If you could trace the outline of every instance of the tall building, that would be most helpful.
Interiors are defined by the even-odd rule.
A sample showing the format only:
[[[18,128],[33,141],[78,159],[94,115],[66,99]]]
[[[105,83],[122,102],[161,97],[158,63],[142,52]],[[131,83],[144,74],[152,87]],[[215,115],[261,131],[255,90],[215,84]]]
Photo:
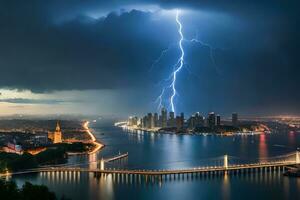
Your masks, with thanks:
[[[181,130],[183,128],[183,124],[182,119],[180,116],[177,116],[176,119],[176,126],[177,130]]]
[[[154,119],[152,113],[148,113],[147,118],[147,128],[151,129],[152,128],[154,127]]]
[[[208,127],[213,129],[215,126],[215,114],[216,113],[213,112],[209,113],[207,121]]]
[[[232,113],[232,126],[238,126],[238,114],[236,113]]]
[[[203,127],[204,125],[204,117],[200,115],[200,113],[198,112],[196,113],[189,118],[188,121],[189,128],[190,128]],[[184,116],[183,117],[184,119]]]
[[[204,117],[199,114],[201,113],[198,112],[196,113],[195,114],[195,127],[199,127],[204,126]]]
[[[136,126],[138,123],[138,117],[134,116],[130,116],[128,120],[128,125],[131,126]]]
[[[220,126],[221,124],[221,119],[220,115],[217,115],[216,120],[217,118],[217,124],[215,125]]]
[[[52,143],[56,144],[54,143],[61,143],[62,141],[62,133],[60,127],[59,122],[57,122],[55,131],[53,132],[48,132],[48,140],[49,138],[52,142]]]
[[[154,113],[154,127],[159,127],[159,124],[158,113]]]
[[[158,118],[158,126],[156,127],[162,127],[162,115],[159,115]]]
[[[182,112],[180,116],[182,127],[184,126],[184,113]]]
[[[195,117],[193,114],[187,121],[188,123],[188,127],[191,129],[195,128],[195,120],[196,122]]]
[[[142,121],[142,126],[141,124],[142,128],[147,128],[147,116],[144,116],[141,121]]]
[[[175,113],[171,111],[170,113],[169,111],[169,115],[168,126],[171,127],[175,127],[176,126]]]
[[[167,127],[167,110],[164,108],[162,108],[161,113],[162,118],[161,116],[162,119],[161,120],[161,125],[163,128]]]

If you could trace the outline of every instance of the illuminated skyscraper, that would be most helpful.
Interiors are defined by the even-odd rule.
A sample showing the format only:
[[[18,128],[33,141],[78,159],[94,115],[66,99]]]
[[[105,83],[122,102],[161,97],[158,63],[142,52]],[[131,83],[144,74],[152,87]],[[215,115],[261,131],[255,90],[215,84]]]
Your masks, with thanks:
[[[212,128],[212,130],[215,126],[215,114],[216,113],[213,112],[209,113],[207,121],[208,125],[208,127]]]
[[[142,119],[142,128],[147,128],[147,116],[144,116]]]
[[[134,116],[130,116],[128,120],[128,125],[131,126],[136,126],[138,123],[138,117]]]
[[[154,127],[154,119],[152,113],[148,113],[147,118],[147,128],[151,128],[150,129]]]

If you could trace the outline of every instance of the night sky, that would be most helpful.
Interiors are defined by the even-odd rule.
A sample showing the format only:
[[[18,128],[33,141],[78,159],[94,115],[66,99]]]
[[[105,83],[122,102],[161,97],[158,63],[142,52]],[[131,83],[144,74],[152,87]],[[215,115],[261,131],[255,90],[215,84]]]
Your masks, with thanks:
[[[156,111],[157,105],[155,101],[165,83],[161,80],[168,78],[179,56],[178,39],[179,41],[178,27],[175,20],[176,9],[180,9],[180,19],[183,26],[183,33],[186,40],[190,40],[196,37],[207,45],[202,45],[190,42],[184,42],[185,58],[185,66],[180,72],[176,83],[178,94],[175,99],[177,112],[183,111],[189,114],[198,111],[204,113],[212,111],[225,115],[236,112],[246,115],[263,115],[300,114],[300,64],[299,60],[300,34],[299,26],[300,22],[299,6],[297,1],[265,0],[226,0],[214,1],[170,0],[166,1],[144,0],[118,0],[110,1],[92,0],[88,1],[76,0],[65,1],[59,0],[30,0],[24,1],[9,0],[0,2],[0,106],[1,114],[44,114],[67,113],[128,115]],[[160,56],[162,51],[168,48],[159,61],[155,62]],[[166,94],[165,102],[169,102]]]

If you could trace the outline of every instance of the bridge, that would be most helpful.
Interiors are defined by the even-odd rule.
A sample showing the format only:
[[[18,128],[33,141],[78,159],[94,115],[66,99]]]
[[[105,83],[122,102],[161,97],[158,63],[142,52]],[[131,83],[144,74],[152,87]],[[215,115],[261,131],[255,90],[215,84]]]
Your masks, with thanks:
[[[150,170],[136,169],[117,169],[105,168],[105,161],[108,162],[126,157],[128,156],[128,153],[124,154],[120,154],[110,159],[101,159],[100,163],[100,169],[92,169],[76,167],[50,167],[38,168],[24,171],[20,172],[16,172],[9,174],[1,174],[0,176],[34,173],[45,172],[83,172],[94,173],[96,177],[111,175],[121,175],[138,177],[155,178],[172,177],[181,176],[209,174],[218,175],[222,174],[241,173],[255,173],[273,171],[280,170],[284,171],[287,167],[300,166],[300,152],[298,151],[292,153],[280,156],[273,157],[269,158],[265,158],[264,161],[250,163],[236,164],[230,164],[229,158],[234,158],[224,154],[222,165],[208,166],[202,166],[193,168],[183,169]]]
[[[122,155],[119,151],[119,154],[115,156],[108,158],[104,159],[103,157],[100,161],[100,169],[104,170],[105,163],[111,162],[122,159],[128,157],[128,152],[123,154]]]

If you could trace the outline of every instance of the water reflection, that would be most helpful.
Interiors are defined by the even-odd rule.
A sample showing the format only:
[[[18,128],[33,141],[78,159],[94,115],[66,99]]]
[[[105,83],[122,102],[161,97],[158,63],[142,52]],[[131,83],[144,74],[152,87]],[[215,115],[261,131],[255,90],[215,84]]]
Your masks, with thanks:
[[[230,199],[230,183],[228,173],[225,173],[223,179],[222,189],[223,199],[226,200]]]
[[[266,136],[265,134],[261,134],[260,136],[259,134],[259,148],[258,146],[259,154],[259,160],[260,162],[264,162],[265,160],[268,156],[268,150],[266,142]]]
[[[300,199],[300,181],[282,176],[282,172],[274,172],[270,173],[263,170],[258,173],[243,173],[220,175],[205,174],[155,177],[155,178],[137,176],[115,175],[97,177],[92,173],[70,173],[65,172],[55,173],[43,173],[37,176],[19,176],[13,177],[19,184],[28,181],[38,184],[44,184],[60,195],[64,194],[73,200],[90,199],[132,199],[155,199],[159,200],[168,199],[231,199],[238,200],[242,197],[244,200],[261,199]],[[159,169],[192,167],[212,165],[219,165],[223,163],[215,160],[207,161],[207,158],[223,157],[225,151],[229,156],[229,162],[234,162],[234,157],[239,158],[255,159],[288,153],[286,149],[273,146],[277,144],[293,147],[300,143],[300,134],[290,135],[278,134],[247,137],[224,137],[210,136],[205,137],[201,136],[153,134],[149,134],[142,132],[132,133],[124,132],[114,127],[100,128],[102,134],[96,134],[97,138],[105,143],[106,147],[97,154],[86,156],[71,157],[69,163],[92,163],[85,166],[89,168],[97,168],[97,162],[90,162],[115,155],[119,152],[129,152],[128,159],[105,164],[107,168],[154,169]],[[271,192],[263,192],[271,189]]]
[[[98,159],[97,154],[89,154],[88,157],[89,167],[88,165],[89,169],[97,169],[98,167]]]

